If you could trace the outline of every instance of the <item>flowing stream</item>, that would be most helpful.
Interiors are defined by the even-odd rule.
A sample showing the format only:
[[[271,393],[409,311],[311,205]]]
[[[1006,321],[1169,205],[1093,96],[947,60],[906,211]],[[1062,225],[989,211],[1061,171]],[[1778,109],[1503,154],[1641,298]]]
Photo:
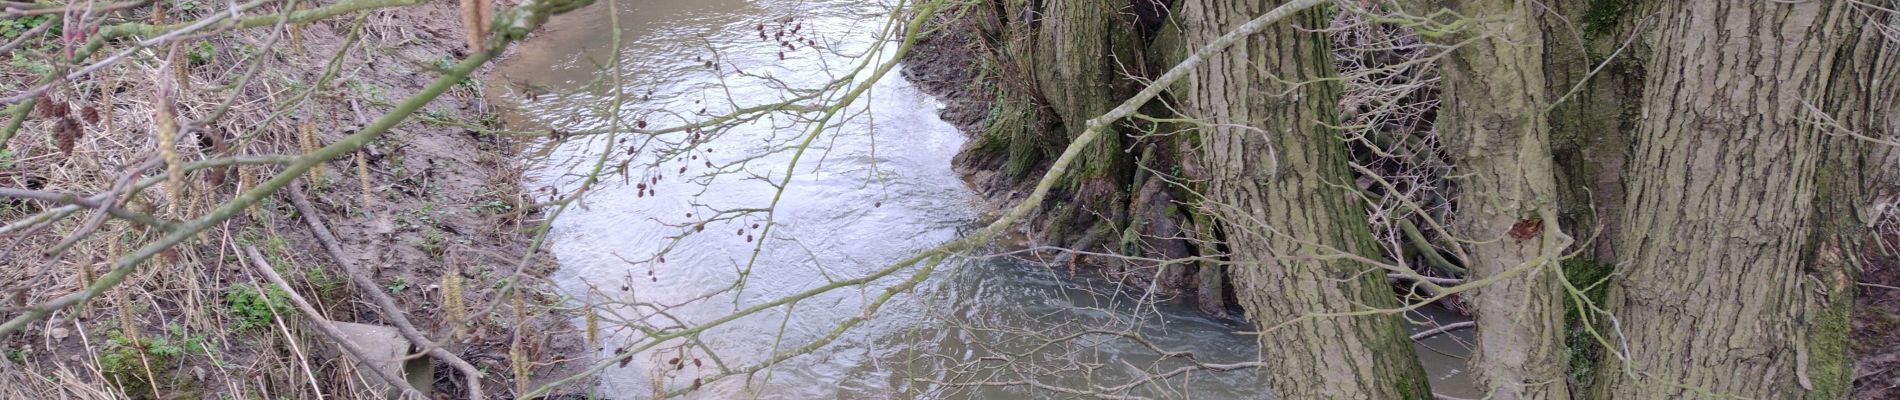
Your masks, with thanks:
[[[891,71],[854,106],[843,110],[798,162],[781,196],[775,186],[793,160],[786,148],[812,131],[811,113],[781,112],[721,130],[718,136],[682,152],[694,135],[591,137],[562,147],[523,184],[530,189],[576,190],[603,150],[620,157],[635,148],[626,178],[611,176],[553,222],[550,249],[563,268],[554,277],[563,293],[582,302],[602,303],[600,357],[613,357],[620,348],[645,343],[645,333],[609,328],[631,318],[662,327],[711,322],[741,309],[876,271],[989,221],[976,196],[951,169],[951,158],[966,138],[935,115],[941,104]],[[951,259],[914,289],[892,296],[877,313],[821,348],[755,374],[727,377],[690,392],[688,398],[966,398],[1074,397],[1050,388],[966,385],[1027,380],[1058,388],[1114,387],[1150,373],[1185,367],[1182,357],[1162,357],[1139,341],[1096,334],[1037,348],[1049,338],[1089,329],[1136,333],[1150,345],[1214,364],[1258,360],[1259,349],[1241,321],[1209,317],[1188,308],[1131,297],[1113,283],[1013,256]],[[864,54],[888,21],[889,6],[848,0],[651,0],[618,2],[621,48],[616,70],[612,16],[604,3],[558,18],[490,74],[489,96],[510,110],[509,127],[577,132],[609,127],[608,112],[619,92],[621,125],[676,126],[802,94],[789,88],[815,88],[847,76],[858,59],[887,60],[888,54]],[[602,398],[633,399],[690,387],[719,373],[718,365],[739,368],[826,337],[915,271],[909,268],[862,287],[848,286],[709,329],[696,342],[666,341],[605,372],[596,391]],[[1172,398],[1268,398],[1258,370],[1172,374],[1128,395]],[[1419,352],[1440,393],[1473,398],[1461,370],[1467,331],[1421,341]],[[764,214],[734,211],[768,206],[777,195],[779,203],[768,234]],[[1411,316],[1449,321],[1458,317],[1441,310]],[[743,275],[743,290],[727,289]],[[621,158],[604,163],[615,172]]]

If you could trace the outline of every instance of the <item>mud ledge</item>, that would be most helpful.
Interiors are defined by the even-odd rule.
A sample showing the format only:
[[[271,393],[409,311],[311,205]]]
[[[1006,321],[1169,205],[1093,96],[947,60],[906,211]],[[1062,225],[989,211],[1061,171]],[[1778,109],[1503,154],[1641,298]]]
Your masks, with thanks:
[[[456,127],[496,124],[479,86],[492,64],[439,98],[363,151],[322,165],[307,194],[344,249],[381,287],[353,286],[281,192],[230,221],[144,265],[112,294],[0,340],[8,356],[0,364],[0,398],[66,397],[88,390],[131,397],[234,398],[322,395],[339,398],[376,398],[360,377],[373,375],[337,359],[339,351],[298,316],[245,318],[260,279],[235,255],[246,245],[256,245],[295,288],[334,321],[388,325],[390,320],[365,294],[372,290],[389,293],[419,330],[486,373],[483,388],[489,397],[514,396],[518,387],[514,368],[523,366],[534,385],[584,368],[591,354],[557,295],[540,290],[558,264],[543,250],[528,257],[540,215],[521,188],[524,142]],[[362,26],[362,38],[342,57],[338,77],[286,118],[269,118],[290,87],[319,81],[333,57],[347,46],[356,18],[343,16],[305,25],[298,38],[264,49],[263,29],[205,38],[207,59],[188,69],[197,92],[186,91],[179,100],[182,117],[201,118],[230,91],[223,88],[251,53],[272,57],[229,113],[208,133],[229,141],[254,132],[232,154],[283,154],[307,147],[298,132],[308,130],[319,145],[343,138],[431,82],[440,63],[464,54],[460,11],[453,1],[371,11]],[[50,95],[75,110],[106,108],[107,122],[87,124],[77,145],[59,143],[53,118],[35,114],[9,145],[11,168],[0,168],[0,187],[24,187],[75,193],[98,193],[102,177],[72,176],[70,168],[110,169],[151,149],[150,80],[142,68],[116,68],[98,77],[117,88],[112,95],[78,84]],[[0,316],[11,317],[15,308],[72,292],[120,252],[142,243],[143,231],[115,223],[61,258],[41,260],[37,252],[77,224],[69,220],[35,236],[1,242]],[[168,218],[199,217],[206,205],[227,200],[275,167],[240,167],[232,170],[194,173],[181,196],[153,186],[132,201],[162,210],[176,200],[183,208]],[[435,398],[466,398],[463,380],[455,370],[436,362],[433,389]],[[44,205],[14,201],[0,203],[0,219],[11,221],[38,212]],[[186,161],[212,157],[211,137],[182,138]],[[518,269],[524,276],[525,297],[503,296],[500,289]],[[16,64],[0,70],[8,80],[31,75]],[[156,71],[156,60],[127,61]],[[582,393],[586,386],[555,393]]]
[[[1034,183],[1003,176],[1003,165],[990,165],[995,161],[976,156],[971,148],[980,144],[980,135],[996,104],[995,94],[989,90],[993,82],[981,75],[984,68],[979,40],[971,35],[975,30],[967,22],[959,20],[937,28],[919,38],[904,58],[902,74],[908,81],[945,104],[939,115],[970,138],[952,161],[952,166],[989,204],[988,209],[997,210],[1010,206],[1015,200],[1027,195]],[[1031,177],[1047,168],[1036,166]]]

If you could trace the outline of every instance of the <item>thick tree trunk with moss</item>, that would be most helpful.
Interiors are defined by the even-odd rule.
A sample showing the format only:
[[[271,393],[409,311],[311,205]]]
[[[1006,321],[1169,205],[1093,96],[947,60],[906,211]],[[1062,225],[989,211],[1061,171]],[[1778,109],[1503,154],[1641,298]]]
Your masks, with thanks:
[[[1676,398],[1720,394],[1762,398],[1839,398],[1846,392],[1853,366],[1845,341],[1856,251],[1865,239],[1868,200],[1894,190],[1895,150],[1867,140],[1894,140],[1896,112],[1894,43],[1867,26],[1890,22],[1892,15],[1831,2],[1688,4],[1626,0],[1556,0],[1533,4],[1502,0],[1441,0],[1476,21],[1472,34],[1442,38],[1462,45],[1445,60],[1440,128],[1456,170],[1454,234],[1465,240],[1472,279],[1508,274],[1512,277],[1468,293],[1480,330],[1474,373],[1496,398],[1563,398],[1572,390],[1592,398]],[[1372,252],[1344,164],[1346,149],[1323,124],[1332,122],[1338,87],[1310,80],[1333,73],[1319,32],[1325,17],[1313,12],[1298,24],[1276,28],[1228,51],[1171,91],[1183,117],[1211,123],[1172,140],[1139,136],[1155,125],[1124,123],[1114,145],[1099,145],[1080,178],[1066,183],[1041,218],[1054,243],[1177,257],[1187,251],[1231,256],[1227,283],[1214,273],[1191,277],[1203,303],[1219,302],[1219,286],[1230,283],[1250,317],[1268,331],[1261,336],[1274,387],[1285,398],[1420,398],[1428,393],[1395,317],[1299,317],[1397,306],[1375,266],[1341,259]],[[1015,80],[990,127],[1014,175],[1069,137],[1061,123],[1089,118],[1129,87],[1124,73],[1139,75],[1145,57],[1160,65],[1272,6],[1237,0],[1183,0],[1157,36],[1128,28],[1124,3],[1101,0],[996,0],[1001,81]],[[1561,269],[1585,288],[1617,266],[1612,292],[1570,296],[1550,260],[1566,243],[1585,247]],[[1143,236],[1221,238],[1226,248],[1152,247]],[[1176,176],[1195,190],[1161,189],[1160,176]],[[1181,173],[1150,173],[1178,163]],[[1176,199],[1195,208],[1170,211]],[[1584,310],[1604,303],[1608,314]]]
[[[1443,38],[1447,45],[1464,42],[1439,63],[1442,96],[1436,126],[1453,162],[1457,209],[1451,228],[1464,245],[1470,280],[1509,275],[1466,296],[1477,324],[1477,346],[1473,349],[1472,370],[1480,388],[1499,399],[1567,399],[1566,377],[1567,354],[1563,344],[1562,272],[1557,259],[1572,240],[1560,228],[1556,205],[1558,199],[1548,136],[1541,38],[1533,6],[1513,0],[1453,0],[1442,3],[1472,23],[1464,31]]]
[[[1549,133],[1557,183],[1559,222],[1575,241],[1567,252],[1575,254],[1562,262],[1565,278],[1584,293],[1574,296],[1564,291],[1565,337],[1568,356],[1568,381],[1578,393],[1591,384],[1599,360],[1609,347],[1600,339],[1608,326],[1600,323],[1604,316],[1592,310],[1603,302],[1607,279],[1617,262],[1615,244],[1623,210],[1623,173],[1642,99],[1642,41],[1632,39],[1640,17],[1635,0],[1552,0],[1543,2],[1549,11],[1536,14],[1541,25],[1546,98],[1552,102],[1548,115]]]
[[[971,44],[981,48],[982,83],[994,95],[981,131],[954,161],[980,189],[995,198],[1021,192],[1055,151],[1081,133],[1084,123],[1138,90],[1141,77],[1153,73],[1155,31],[1169,14],[1166,2],[1157,0],[989,0],[969,4],[971,18],[957,22],[982,38]],[[1188,258],[1203,251],[1201,237],[1211,233],[1195,220],[1191,207],[1179,206],[1194,199],[1180,168],[1184,147],[1175,133],[1185,124],[1130,122],[1115,125],[1086,150],[1073,172],[1062,178],[1044,209],[1031,217],[1032,235],[1040,243],[1080,250],[1168,259]],[[1123,259],[1111,256],[1077,256],[1074,264],[1098,267],[1109,277],[1134,287],[1151,288],[1165,295],[1194,295],[1208,310],[1221,311],[1222,280],[1210,268]],[[1149,115],[1168,116],[1171,112],[1157,103],[1144,110]]]
[[[1823,183],[1859,180],[1830,177],[1858,171],[1822,169],[1831,160],[1827,129],[1815,123],[1813,110],[1832,86],[1834,64],[1853,14],[1846,2],[1670,2],[1662,5],[1648,40],[1654,48],[1645,85],[1644,111],[1628,170],[1627,214],[1618,239],[1622,262],[1608,301],[1628,361],[1601,366],[1596,377],[1596,398],[1676,398],[1717,395],[1750,398],[1791,398],[1808,396],[1816,384],[1810,375],[1815,362],[1833,363],[1846,354],[1819,354],[1808,345],[1811,322],[1819,315],[1809,300],[1820,287],[1808,277],[1807,267],[1828,264],[1831,244],[1817,243],[1814,228],[1829,218],[1816,212],[1831,195]]]
[[[1547,11],[1535,13],[1541,25],[1546,97],[1551,103],[1548,119],[1559,197],[1558,210],[1567,232],[1577,239],[1581,258],[1571,262],[1573,275],[1587,279],[1606,274],[1608,267],[1617,263],[1616,239],[1623,212],[1623,173],[1640,109],[1643,75],[1641,58],[1646,51],[1641,40],[1631,40],[1640,17],[1637,0],[1547,0]],[[1580,286],[1592,283],[1580,280]]]
[[[1137,66],[1129,56],[1133,47],[1129,32],[1116,26],[1116,18],[1129,3],[1125,0],[1045,0],[1042,4],[1036,30],[1035,79],[1045,100],[1061,121],[1069,139],[1079,136],[1085,127],[1084,121],[1104,113],[1121,99],[1132,93],[1117,66]],[[1104,135],[1085,153],[1074,179],[1078,181],[1116,177],[1124,173],[1131,158],[1123,152],[1121,135]]]
[[[1059,135],[1065,144],[1081,134],[1086,121],[1106,111],[1118,100],[1132,94],[1118,72],[1116,60],[1127,60],[1133,46],[1117,20],[1127,1],[1099,0],[1047,0],[1042,2],[1031,22],[1034,32],[1033,79],[1046,107],[1052,110],[1062,131]],[[1130,187],[1133,158],[1125,152],[1123,135],[1108,131],[1083,154],[1074,172],[1063,178],[1062,187],[1070,196],[1066,206],[1057,208],[1046,222],[1047,239],[1057,244],[1088,251],[1117,250],[1115,244],[1130,229],[1128,207],[1134,196]]]
[[[1866,268],[1859,257],[1872,239],[1868,227],[1880,218],[1872,205],[1891,200],[1900,188],[1900,131],[1900,77],[1900,43],[1889,39],[1883,28],[1892,27],[1899,15],[1884,12],[1850,13],[1850,35],[1833,66],[1833,78],[1824,98],[1815,103],[1833,122],[1821,128],[1828,132],[1817,174],[1816,221],[1808,252],[1811,263],[1804,272],[1813,289],[1804,292],[1805,315],[1798,321],[1805,330],[1805,360],[1797,359],[1797,383],[1810,390],[1807,399],[1848,398],[1856,370],[1849,340],[1858,273]],[[1900,1],[1886,0],[1867,4],[1890,10],[1900,7]]]
[[[1336,81],[1317,81],[1334,75],[1325,35],[1312,31],[1328,25],[1326,13],[1310,10],[1211,58],[1180,86],[1185,112],[1210,124],[1199,130],[1203,168],[1212,180],[1205,211],[1216,216],[1231,252],[1230,278],[1248,317],[1261,327],[1260,340],[1271,387],[1283,399],[1413,399],[1430,397],[1426,381],[1396,315],[1376,315],[1309,318],[1314,314],[1354,312],[1398,306],[1380,268],[1348,260],[1345,254],[1362,255],[1373,249],[1363,210],[1351,192],[1345,147],[1332,128],[1340,87]],[[1235,0],[1189,0],[1178,6],[1188,47],[1206,43],[1276,5],[1270,2]]]

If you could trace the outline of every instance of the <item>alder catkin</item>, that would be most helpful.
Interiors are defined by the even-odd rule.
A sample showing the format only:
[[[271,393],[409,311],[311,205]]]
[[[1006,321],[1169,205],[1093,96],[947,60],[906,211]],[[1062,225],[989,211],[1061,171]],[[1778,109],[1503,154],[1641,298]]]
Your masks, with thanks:
[[[523,291],[516,288],[513,295],[514,316],[517,327],[517,331],[510,349],[510,357],[515,381],[517,385],[517,393],[528,393],[529,374],[530,370],[524,346],[524,334],[520,330],[527,327],[526,306]]]
[[[191,81],[189,75],[189,62],[183,56],[179,48],[183,44],[173,44],[168,55],[167,63],[169,64],[172,71],[176,86],[180,93],[189,93],[191,89]]]
[[[465,290],[461,274],[452,268],[440,279],[443,291],[443,305],[449,315],[445,325],[451,328],[452,336],[459,335],[462,330],[462,324],[466,317],[465,312],[466,307],[465,298]]]
[[[318,144],[315,131],[316,129],[314,118],[307,117],[300,123],[298,139],[303,152],[307,154],[315,152],[318,148]],[[323,163],[316,163],[308,170],[306,179],[313,188],[319,185],[325,172]]]
[[[200,215],[209,214],[212,210],[216,209],[219,204],[217,197],[217,187],[208,185],[201,180],[188,183],[193,189],[189,191],[197,201],[198,206],[191,215]],[[198,239],[201,243],[207,243],[211,242],[215,230],[207,229],[199,232]]]
[[[104,122],[102,133],[108,134],[112,131],[113,127],[114,98],[117,91],[117,79],[114,78],[115,74],[101,74],[105,75],[104,82],[101,88],[101,100],[98,106],[100,113],[99,119]]]
[[[157,93],[156,117],[158,124],[158,136],[160,153],[166,165],[167,177],[166,185],[169,198],[169,208],[172,213],[177,214],[184,197],[182,158],[177,148],[177,141],[179,133],[172,96],[162,87]]]
[[[599,342],[598,333],[599,329],[598,324],[598,315],[593,305],[589,304],[584,308],[585,331],[587,342],[590,348],[595,348],[599,346]]]
[[[81,264],[82,268],[80,268],[81,278],[80,287],[76,290],[83,290],[93,284],[96,279],[94,270],[92,265],[89,262]]]
[[[255,184],[257,178],[255,170],[241,165],[236,167],[239,180],[236,192],[242,192],[251,187]]]
[[[290,24],[287,28],[292,50],[298,55],[306,55],[305,49],[302,36],[303,30],[303,24]]]
[[[372,188],[371,179],[367,162],[367,152],[358,152],[355,158],[356,167],[362,191],[361,198],[362,206],[367,207],[371,204],[372,194]]]
[[[121,324],[120,329],[122,335],[133,343],[139,343],[142,336],[134,318],[136,314],[131,310],[129,298],[127,297],[128,288],[116,288],[119,290],[112,290],[113,294],[114,305],[120,315],[119,319]]]
[[[482,2],[478,0],[462,0],[461,4],[465,34],[465,38],[468,49],[471,53],[478,51],[482,46],[482,22],[481,18],[482,12],[479,8]]]
[[[478,20],[477,26],[478,30],[478,39],[484,39],[488,36],[490,27],[489,24],[493,19],[492,14],[493,7],[492,0],[474,0],[477,2]],[[480,49],[482,46],[477,45],[474,49]]]

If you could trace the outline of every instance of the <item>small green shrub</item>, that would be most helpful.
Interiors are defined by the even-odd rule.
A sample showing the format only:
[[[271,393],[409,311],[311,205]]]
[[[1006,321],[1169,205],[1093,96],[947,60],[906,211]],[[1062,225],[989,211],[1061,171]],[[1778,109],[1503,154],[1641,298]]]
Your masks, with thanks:
[[[304,284],[308,285],[317,298],[326,300],[325,303],[330,303],[334,300],[342,300],[344,287],[346,282],[341,278],[333,275],[323,268],[304,268],[303,273]]]
[[[184,356],[191,354],[202,355],[206,353],[201,336],[184,336],[181,328],[173,326],[172,335],[145,337],[140,344],[116,330],[107,332],[107,340],[99,356],[99,368],[108,380],[121,386],[126,395],[139,399],[150,398],[155,393],[177,393],[186,392],[191,382],[180,375],[172,367]],[[159,387],[153,388],[155,378]],[[179,341],[176,337],[186,337]]]
[[[216,48],[208,41],[200,41],[187,52],[187,55],[190,65],[203,65],[215,60],[218,52]]]
[[[50,73],[53,67],[50,63],[45,60],[35,57],[30,57],[16,50],[11,56],[10,63],[11,67],[18,69],[23,70],[35,75],[44,75]]]
[[[295,312],[288,299],[288,294],[280,289],[272,288],[261,292],[250,286],[238,285],[226,290],[225,303],[231,313],[234,329],[240,331],[269,327],[276,315],[288,316]]]
[[[384,286],[391,294],[400,294],[410,288],[410,285],[405,278],[399,277]]]
[[[423,241],[417,246],[420,250],[431,256],[442,256],[445,252],[447,239],[442,232],[433,228],[427,228],[423,233]]]
[[[196,0],[179,0],[177,1],[170,1],[171,5],[170,7],[178,11],[191,12],[201,7]]]
[[[7,39],[14,39],[41,25],[51,20],[52,15],[38,15],[16,18],[0,19],[0,37]],[[59,25],[48,29],[48,33],[58,33]]]

